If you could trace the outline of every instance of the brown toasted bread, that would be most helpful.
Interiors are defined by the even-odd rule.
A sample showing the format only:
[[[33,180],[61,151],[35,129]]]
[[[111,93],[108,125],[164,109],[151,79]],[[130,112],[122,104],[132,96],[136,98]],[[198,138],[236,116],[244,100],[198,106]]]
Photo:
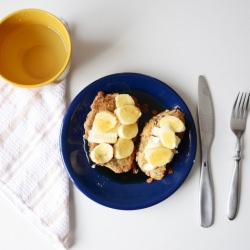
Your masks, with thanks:
[[[159,127],[159,122],[164,116],[169,115],[175,116],[185,123],[185,119],[184,114],[183,112],[177,109],[175,109],[170,111],[166,110],[152,117],[146,124],[143,129],[143,130],[140,135],[140,141],[137,153],[136,154],[136,160],[138,165],[143,172],[152,179],[159,180],[161,180],[167,173],[168,168],[171,164],[167,164],[163,166],[157,167],[152,170],[146,170],[142,167],[147,163],[145,156],[144,151],[148,143],[153,127]],[[181,139],[182,139],[184,132],[183,132],[175,134],[180,138]]]
[[[115,101],[115,97],[119,94],[118,93],[108,94],[106,94],[102,91],[100,91],[95,98],[91,106],[91,110],[88,114],[84,123],[84,128],[85,132],[84,137],[87,141],[89,137],[89,132],[91,131],[96,114],[100,111],[107,111],[114,112],[114,111],[116,107]],[[117,159],[114,157],[109,161],[105,163],[101,164],[98,164],[98,165],[106,167],[110,169],[116,173],[122,173],[127,172],[132,169],[132,168],[134,164],[135,154],[135,148],[133,152],[129,157],[128,157],[121,159]],[[89,154],[98,144],[96,143],[89,142]]]

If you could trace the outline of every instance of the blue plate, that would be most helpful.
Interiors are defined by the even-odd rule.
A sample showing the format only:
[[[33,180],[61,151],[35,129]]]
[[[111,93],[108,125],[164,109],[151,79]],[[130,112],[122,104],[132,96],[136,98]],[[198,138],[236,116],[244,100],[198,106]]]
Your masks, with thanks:
[[[95,81],[82,90],[74,99],[69,106],[64,118],[62,125],[60,143],[62,157],[70,178],[78,189],[88,197],[98,203],[111,208],[127,210],[140,209],[154,205],[164,200],[174,193],[181,185],[188,175],[192,167],[196,152],[197,140],[195,125],[191,114],[188,108],[182,99],[174,90],[164,83],[154,78],[145,75],[134,73],[120,73],[107,76]],[[130,173],[120,174],[116,174],[107,168],[99,167],[94,167],[88,156],[88,145],[83,139],[84,130],[83,124],[90,109],[91,103],[99,90],[109,93],[119,92],[132,94],[150,111],[156,110],[159,112],[165,109],[170,109],[179,108],[185,113],[186,123],[186,131],[183,139],[178,149],[179,153],[175,157],[172,163],[173,173],[168,175],[160,181],[154,181],[150,184],[146,182],[147,177],[142,173],[134,174]],[[149,112],[145,112],[140,119],[139,127],[142,129],[144,123],[153,115]]]

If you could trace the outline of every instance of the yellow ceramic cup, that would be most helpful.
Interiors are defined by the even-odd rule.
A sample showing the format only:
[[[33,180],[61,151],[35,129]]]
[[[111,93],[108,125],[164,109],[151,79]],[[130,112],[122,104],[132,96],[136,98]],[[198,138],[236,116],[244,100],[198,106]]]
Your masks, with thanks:
[[[68,72],[70,66],[71,50],[71,43],[69,34],[67,29],[62,21],[53,15],[45,11],[37,9],[23,9],[9,15],[0,21],[0,75],[7,81],[17,86],[29,88],[42,86],[52,82],[59,82],[65,77]]]

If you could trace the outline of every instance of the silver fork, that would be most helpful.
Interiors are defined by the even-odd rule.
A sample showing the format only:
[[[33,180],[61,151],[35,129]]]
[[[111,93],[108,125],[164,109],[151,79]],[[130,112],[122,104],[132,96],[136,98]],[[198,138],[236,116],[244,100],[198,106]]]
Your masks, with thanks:
[[[237,138],[236,151],[236,153],[234,157],[235,163],[232,180],[230,189],[229,194],[227,210],[227,215],[230,220],[234,219],[236,216],[239,204],[240,186],[240,171],[241,149],[241,137],[245,130],[249,106],[249,102],[250,94],[248,93],[238,93],[237,97],[232,110],[230,126]]]

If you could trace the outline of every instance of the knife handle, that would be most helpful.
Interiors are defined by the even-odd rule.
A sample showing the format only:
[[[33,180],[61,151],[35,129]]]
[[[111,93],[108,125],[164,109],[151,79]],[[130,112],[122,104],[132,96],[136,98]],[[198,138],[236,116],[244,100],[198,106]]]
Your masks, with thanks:
[[[202,161],[201,171],[200,182],[200,205],[201,225],[203,227],[208,227],[212,225],[213,224],[214,214],[214,201],[212,184],[210,174],[209,166],[208,161]]]

